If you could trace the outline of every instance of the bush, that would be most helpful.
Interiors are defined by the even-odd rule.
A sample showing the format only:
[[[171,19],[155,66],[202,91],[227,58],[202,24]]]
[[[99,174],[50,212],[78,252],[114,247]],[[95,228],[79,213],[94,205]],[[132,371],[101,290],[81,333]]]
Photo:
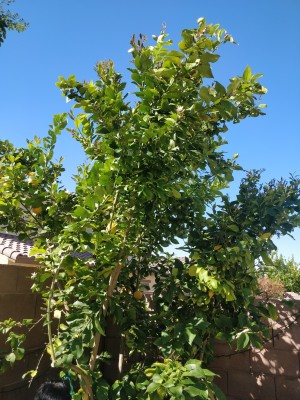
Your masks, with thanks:
[[[267,285],[269,287],[272,292],[276,291],[275,287],[279,287],[281,283],[284,287],[284,291],[293,292],[300,292],[300,274],[299,263],[296,262],[293,257],[289,259],[285,259],[282,255],[278,255],[275,251],[271,256],[270,263],[263,263],[259,268],[258,273],[260,278],[268,278],[268,280],[264,280],[260,283],[265,289]],[[271,290],[271,285],[273,289]]]
[[[259,291],[260,297],[261,297],[267,300],[271,298],[282,298],[285,290],[285,288],[282,282],[278,280],[273,278],[264,277],[258,279]]]

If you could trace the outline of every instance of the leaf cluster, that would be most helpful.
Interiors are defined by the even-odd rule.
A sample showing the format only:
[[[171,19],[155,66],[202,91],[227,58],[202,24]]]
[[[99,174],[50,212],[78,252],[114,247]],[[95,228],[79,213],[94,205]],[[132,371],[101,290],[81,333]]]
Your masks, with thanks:
[[[24,346],[24,342],[26,338],[24,327],[28,327],[32,324],[32,320],[25,319],[19,322],[15,321],[10,318],[10,319],[0,322],[0,336],[4,339],[6,344],[6,348],[0,350],[0,374],[4,373],[8,369],[13,366],[16,361],[23,359],[25,352]]]
[[[170,359],[166,359],[162,362],[154,362],[152,366],[141,373],[133,373],[130,379],[121,382],[117,381],[112,388],[113,398],[124,399],[136,399],[159,400],[167,399],[174,400],[192,399],[195,398],[203,400],[206,399],[225,399],[225,397],[212,381],[215,375],[214,373],[202,367],[201,362],[196,359],[191,359],[184,364]]]
[[[14,2],[16,0],[1,0],[0,3],[0,46],[1,46],[5,39],[7,34],[7,30],[15,30],[19,32],[21,32],[25,30],[28,26],[28,22],[25,22],[23,18],[20,17],[18,13],[14,13],[9,10],[10,9],[4,8],[4,7]]]

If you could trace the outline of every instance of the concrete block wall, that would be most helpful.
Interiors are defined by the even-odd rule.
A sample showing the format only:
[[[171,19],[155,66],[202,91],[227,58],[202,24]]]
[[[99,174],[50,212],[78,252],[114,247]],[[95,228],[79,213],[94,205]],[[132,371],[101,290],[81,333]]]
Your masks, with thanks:
[[[266,342],[263,349],[253,349],[242,352],[235,352],[226,344],[222,342],[217,342],[215,348],[216,359],[211,363],[210,368],[220,376],[215,380],[226,395],[228,400],[300,400],[300,296],[295,294],[288,294],[288,298],[294,301],[294,307],[289,307],[278,301],[274,302],[279,314],[278,320],[271,323],[271,336],[270,340]]]
[[[38,387],[45,378],[45,374],[49,372],[50,361],[47,353],[43,355],[43,348],[46,341],[45,328],[39,322],[29,333],[25,342],[25,356],[23,360],[16,363],[14,367],[10,369],[0,376],[0,400],[11,400],[19,398],[23,400],[32,400]],[[25,318],[31,319],[38,321],[40,317],[42,303],[40,298],[36,293],[32,293],[31,288],[32,284],[31,275],[35,270],[35,267],[27,267],[11,265],[0,265],[0,321],[11,318],[17,321],[21,321]],[[29,370],[34,370],[40,361],[39,375],[29,388],[28,381],[22,379],[22,375]],[[0,349],[3,350],[7,349],[4,338],[0,336]]]
[[[44,352],[44,345],[47,341],[46,330],[41,322],[34,326],[27,335],[25,343],[25,348],[26,354],[23,360],[16,362],[15,366],[0,376],[0,400],[15,400],[19,398],[23,400],[32,400],[37,390],[41,383],[50,378],[57,378],[58,374],[57,370],[51,368],[48,353]],[[41,313],[42,302],[40,296],[31,291],[32,282],[31,276],[35,271],[35,267],[28,267],[0,264],[0,322],[9,318],[20,321],[26,318],[39,321]],[[109,322],[107,335],[103,339],[103,349],[112,355],[109,365],[105,364],[102,365],[104,377],[111,383],[121,375],[119,364],[121,354],[122,343],[120,331],[116,325]],[[22,375],[30,370],[35,370],[39,363],[39,375],[35,378],[29,387],[28,380],[22,379]],[[4,338],[0,334],[0,350],[5,350],[9,348],[5,343]]]
[[[279,302],[275,303],[279,313],[279,319],[272,326],[272,336],[261,351],[256,349],[236,353],[224,343],[218,342],[215,349],[216,358],[209,367],[219,375],[216,381],[224,392],[229,400],[300,400],[300,295],[289,294],[289,299],[294,301],[294,307],[290,308]],[[26,357],[20,362],[16,363],[15,367],[0,376],[0,400],[12,400],[20,398],[24,400],[32,400],[39,385],[50,375],[56,376],[56,371],[50,368],[50,360],[46,353],[42,359],[39,370],[40,374],[29,388],[27,382],[21,379],[22,374],[35,368],[41,357],[45,341],[46,341],[45,330],[42,324],[37,324],[28,337],[26,343]],[[30,277],[36,268],[0,264],[0,322],[10,317],[16,320],[27,318],[39,319],[41,311],[41,298],[36,294],[31,292],[32,281]],[[113,354],[110,366],[104,366],[104,374],[109,381],[120,377],[121,372],[119,368],[121,342],[120,333],[113,325],[105,338],[104,348]],[[0,349],[5,349],[5,342],[0,338]]]

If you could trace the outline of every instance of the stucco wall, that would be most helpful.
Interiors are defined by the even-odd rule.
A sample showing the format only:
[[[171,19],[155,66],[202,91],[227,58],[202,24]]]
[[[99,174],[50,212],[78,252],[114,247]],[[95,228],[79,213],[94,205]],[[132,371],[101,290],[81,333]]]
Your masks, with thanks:
[[[278,301],[274,302],[279,313],[279,317],[277,321],[271,323],[272,329],[272,334],[270,339],[265,344],[262,350],[253,349],[243,352],[234,352],[227,344],[217,341],[215,350],[216,358],[209,367],[221,376],[216,381],[227,396],[228,400],[300,400],[300,296],[295,294],[287,294],[288,299],[294,301],[294,306],[290,308]]]

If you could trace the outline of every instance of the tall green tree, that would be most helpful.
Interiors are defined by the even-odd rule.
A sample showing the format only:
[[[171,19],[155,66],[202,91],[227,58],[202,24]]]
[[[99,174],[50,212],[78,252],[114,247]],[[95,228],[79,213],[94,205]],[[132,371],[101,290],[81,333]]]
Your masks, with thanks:
[[[12,12],[11,13],[10,9],[6,7],[8,6],[16,0],[0,0],[0,47],[4,41],[6,37],[8,29],[9,30],[15,30],[19,32],[23,31],[27,28],[28,24],[28,23],[24,21],[24,19],[20,17],[18,13]]]
[[[147,45],[145,36],[133,37],[131,44],[132,63],[130,69],[135,99],[128,100],[122,76],[116,72],[112,61],[98,63],[96,67],[97,78],[95,82],[79,82],[75,77],[61,78],[57,84],[64,96],[73,101],[73,109],[68,115],[74,126],[67,125],[67,114],[56,115],[45,138],[28,141],[28,148],[16,148],[7,141],[1,141],[0,224],[10,231],[18,231],[20,238],[33,238],[35,245],[32,253],[42,263],[35,275],[34,289],[42,294],[46,307],[44,317],[48,332],[48,351],[53,366],[59,367],[73,379],[79,379],[81,389],[72,395],[74,399],[204,399],[223,398],[213,381],[214,374],[205,368],[212,356],[214,339],[222,338],[231,343],[237,339],[237,349],[261,345],[261,335],[268,333],[259,318],[276,315],[273,306],[255,306],[253,302],[257,286],[256,259],[265,258],[274,249],[273,236],[290,233],[299,223],[299,181],[293,177],[289,180],[260,185],[260,172],[254,171],[245,175],[236,199],[231,201],[224,191],[233,179],[233,171],[241,169],[234,157],[228,160],[222,150],[228,123],[240,123],[244,118],[263,115],[260,98],[266,91],[248,65],[241,76],[233,77],[225,87],[213,77],[212,66],[219,59],[218,48],[234,39],[217,25],[209,25],[201,17],[196,28],[183,30],[181,42],[176,50],[165,32],[153,37],[154,45]],[[127,363],[119,366],[124,377],[110,385],[103,380],[100,364],[105,356],[100,350],[109,319],[115,321],[123,335],[128,351]],[[77,169],[75,193],[69,193],[59,180],[63,169],[62,160],[54,161],[55,140],[66,128],[81,145],[88,161]],[[177,242],[178,237],[183,240],[191,257],[184,262],[162,255],[166,246]],[[153,273],[156,279],[151,313],[141,295],[141,279]],[[79,256],[83,252],[89,252],[92,258],[88,261]],[[6,322],[6,332],[11,331]],[[8,364],[14,356],[8,356]]]

